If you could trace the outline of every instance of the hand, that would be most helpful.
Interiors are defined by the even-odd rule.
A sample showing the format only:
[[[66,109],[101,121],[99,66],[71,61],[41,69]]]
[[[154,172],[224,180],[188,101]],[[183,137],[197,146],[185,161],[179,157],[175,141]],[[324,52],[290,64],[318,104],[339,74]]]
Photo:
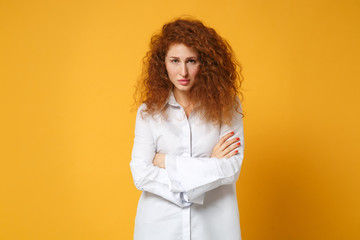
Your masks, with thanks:
[[[161,153],[156,153],[153,160],[153,165],[158,167],[161,168],[165,169],[165,154]]]
[[[234,131],[223,136],[215,146],[214,146],[211,157],[215,157],[220,159],[223,158],[229,158],[233,156],[238,153],[238,150],[234,151],[235,149],[241,145],[242,144],[238,141],[240,140],[239,138],[235,138],[228,140],[230,137],[234,135]]]

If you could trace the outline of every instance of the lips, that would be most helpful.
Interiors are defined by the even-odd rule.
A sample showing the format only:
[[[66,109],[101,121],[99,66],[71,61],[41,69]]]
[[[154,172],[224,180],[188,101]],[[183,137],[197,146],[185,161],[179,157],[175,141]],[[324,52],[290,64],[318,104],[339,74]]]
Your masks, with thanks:
[[[190,82],[190,80],[188,79],[182,79],[178,80],[179,83],[184,86],[189,84]]]

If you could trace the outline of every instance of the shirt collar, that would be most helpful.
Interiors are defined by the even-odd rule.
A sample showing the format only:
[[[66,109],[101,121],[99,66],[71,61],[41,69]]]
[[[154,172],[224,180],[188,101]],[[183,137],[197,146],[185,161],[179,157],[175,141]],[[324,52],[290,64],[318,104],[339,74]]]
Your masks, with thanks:
[[[181,106],[176,100],[174,94],[172,89],[171,91],[170,89],[168,98],[164,105],[165,108],[167,104],[172,105],[170,106],[181,107]],[[194,109],[195,110],[198,106],[199,108],[199,103],[197,103]]]
[[[180,105],[176,100],[174,96],[174,94],[172,90],[169,92],[169,96],[168,99],[166,103],[172,106],[180,107]]]

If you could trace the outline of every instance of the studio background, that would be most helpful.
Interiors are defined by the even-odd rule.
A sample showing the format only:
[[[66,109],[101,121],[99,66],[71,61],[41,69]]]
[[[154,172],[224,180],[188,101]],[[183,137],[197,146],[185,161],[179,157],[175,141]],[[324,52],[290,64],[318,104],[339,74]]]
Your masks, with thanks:
[[[43,0],[23,1],[18,0],[10,1],[0,0],[0,7],[0,137],[0,240],[101,240],[132,239],[137,204],[140,193],[134,186],[129,166],[134,135],[135,111],[130,111],[133,100],[134,85],[141,73],[142,59],[148,49],[150,38],[165,23],[184,14],[192,15],[212,27],[230,43],[243,67],[244,83],[244,99],[245,157],[237,187],[243,240],[281,240],[360,239],[360,129],[359,125],[360,87],[359,61],[360,51],[360,2],[348,0],[288,0],[160,1],[110,1],[47,1]]]

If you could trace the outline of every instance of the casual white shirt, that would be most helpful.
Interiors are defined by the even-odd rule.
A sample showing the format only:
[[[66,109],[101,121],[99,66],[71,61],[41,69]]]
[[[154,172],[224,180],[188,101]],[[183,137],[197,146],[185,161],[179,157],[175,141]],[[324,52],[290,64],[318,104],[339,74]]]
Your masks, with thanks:
[[[134,143],[130,165],[135,185],[142,193],[138,204],[135,222],[134,240],[237,240],[241,239],[239,216],[236,193],[236,182],[239,176],[243,159],[244,147],[244,141],[242,115],[236,113],[229,125],[217,125],[204,121],[193,111],[187,119],[184,109],[176,102],[172,91],[165,106],[167,115],[166,119],[159,115],[141,117],[140,111],[146,107],[144,104],[139,107],[136,119]],[[236,134],[232,137],[239,137],[241,144],[236,155],[227,159],[211,158],[212,149],[222,136],[232,131]],[[159,168],[151,164],[156,152],[165,154],[165,169]]]

